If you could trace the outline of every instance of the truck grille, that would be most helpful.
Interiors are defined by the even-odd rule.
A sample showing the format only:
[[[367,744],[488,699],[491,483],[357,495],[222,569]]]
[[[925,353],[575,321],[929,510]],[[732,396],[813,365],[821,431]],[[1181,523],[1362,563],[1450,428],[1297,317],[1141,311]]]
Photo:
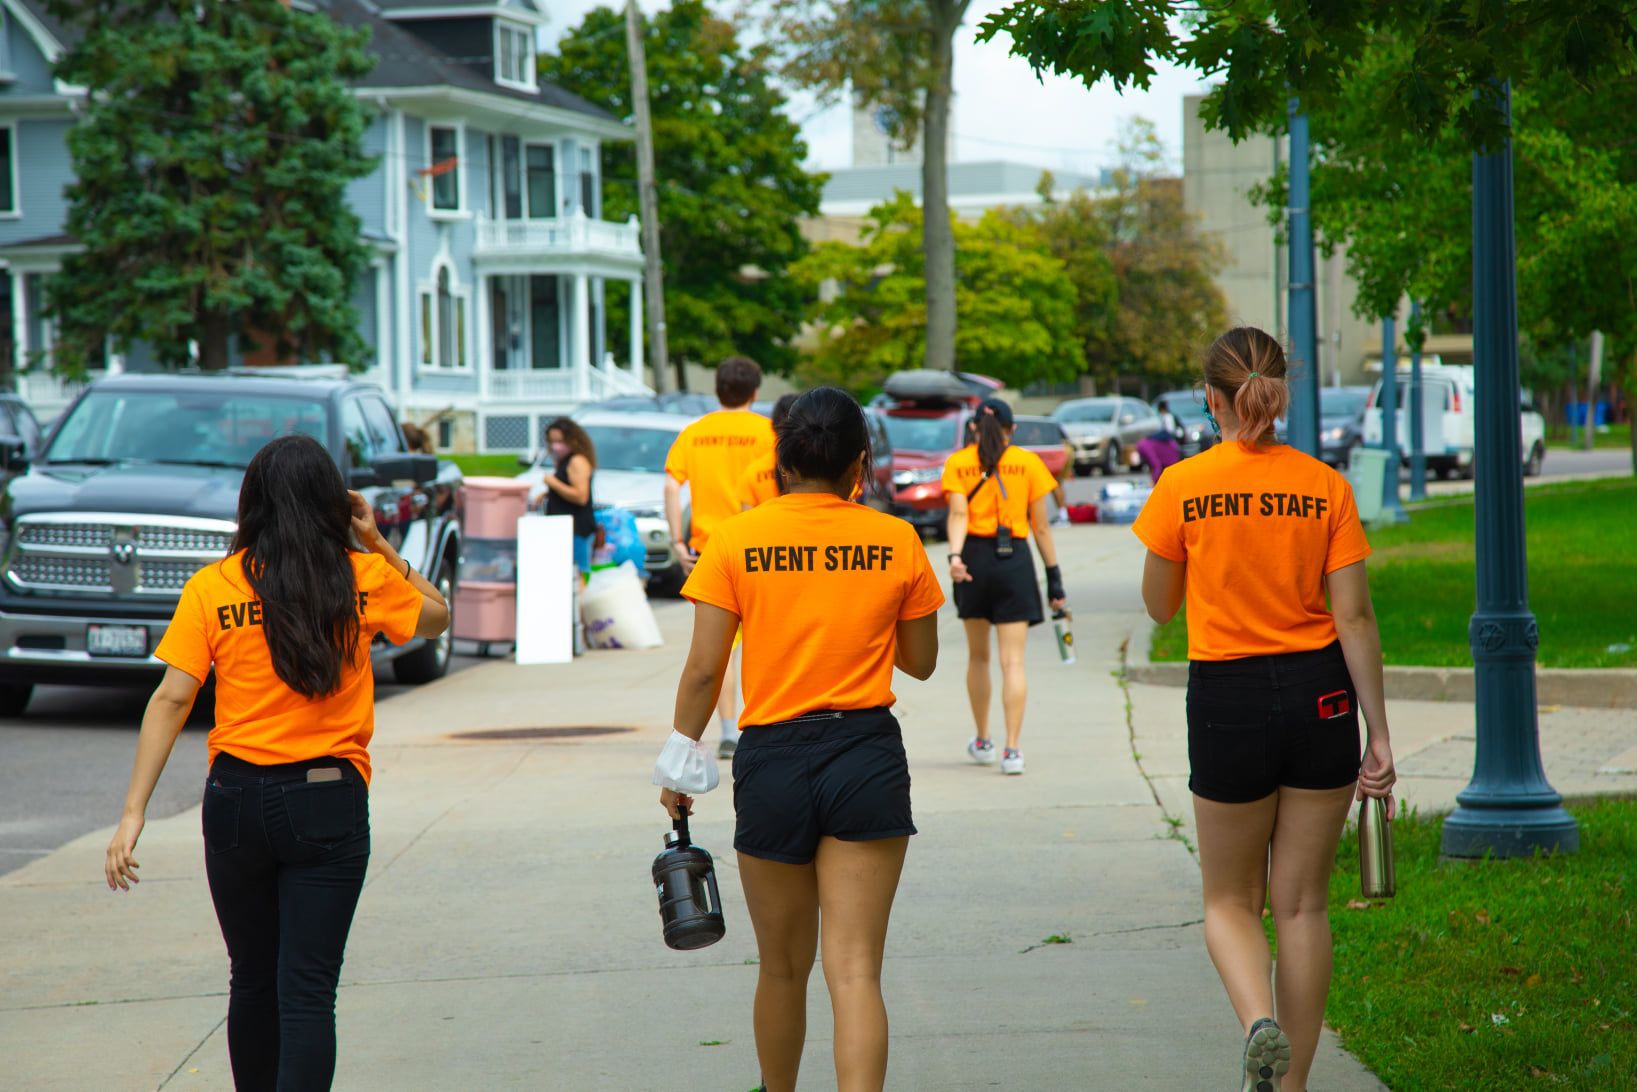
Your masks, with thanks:
[[[117,514],[26,515],[18,519],[4,576],[19,591],[124,598],[174,598],[196,571],[226,555],[235,529],[232,523],[220,520]]]

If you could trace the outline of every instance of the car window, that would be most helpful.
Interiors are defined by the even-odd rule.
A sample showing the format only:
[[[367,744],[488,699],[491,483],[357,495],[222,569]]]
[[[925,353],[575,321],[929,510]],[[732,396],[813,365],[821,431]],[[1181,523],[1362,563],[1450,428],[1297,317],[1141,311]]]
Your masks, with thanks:
[[[1114,420],[1116,407],[1114,402],[1070,404],[1059,408],[1054,415],[1058,421],[1068,423],[1099,422],[1109,422]]]
[[[23,434],[13,412],[14,406],[9,403],[0,401],[0,435],[21,439]]]
[[[377,452],[360,403],[360,399],[350,398],[343,402],[341,412],[341,429],[348,455],[348,466],[355,468],[370,467]]]
[[[1364,409],[1367,396],[1366,392],[1342,388],[1331,388],[1327,387],[1320,390],[1320,399],[1321,415],[1334,417],[1347,416],[1358,416]]]
[[[1048,448],[1061,446],[1063,438],[1061,427],[1054,422],[1040,421],[1018,421],[1012,442],[1016,445],[1022,447]]]
[[[30,408],[25,405],[15,404],[12,407],[16,419],[20,435],[31,451],[37,451],[42,435],[42,431],[37,419]]]
[[[311,400],[286,397],[227,393],[220,390],[176,391],[126,390],[93,390],[72,407],[45,455],[46,462],[152,462],[217,464],[243,467],[270,438],[297,432],[312,436],[327,445],[328,431],[323,404]]]
[[[885,418],[886,431],[895,450],[935,451],[946,451],[959,447],[959,419],[952,416],[928,417],[917,417],[890,415]]]
[[[681,429],[595,424],[584,426],[595,450],[597,467],[601,470],[618,470],[645,473],[662,473],[670,450]]]
[[[366,397],[360,400],[375,452],[380,455],[402,454],[406,447],[401,428],[384,402],[374,397]]]

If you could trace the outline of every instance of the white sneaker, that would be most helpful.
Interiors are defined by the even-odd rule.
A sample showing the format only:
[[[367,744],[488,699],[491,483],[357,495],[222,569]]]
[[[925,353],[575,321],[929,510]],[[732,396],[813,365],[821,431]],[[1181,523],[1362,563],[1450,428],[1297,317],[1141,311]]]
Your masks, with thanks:
[[[969,757],[975,763],[989,765],[996,761],[996,748],[991,740],[974,738],[969,743],[966,750]]]
[[[1006,748],[1001,761],[1002,773],[1009,775],[1019,775],[1025,772],[1024,756],[1020,749]]]

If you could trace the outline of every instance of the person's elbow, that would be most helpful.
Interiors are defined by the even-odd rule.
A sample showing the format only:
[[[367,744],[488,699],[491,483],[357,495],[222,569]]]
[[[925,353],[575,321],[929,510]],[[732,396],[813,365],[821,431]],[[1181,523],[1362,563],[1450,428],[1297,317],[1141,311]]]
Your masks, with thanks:
[[[1377,620],[1371,600],[1366,596],[1360,600],[1337,603],[1333,604],[1332,614],[1337,630],[1345,633],[1368,632],[1376,627]]]
[[[1156,624],[1163,625],[1169,623],[1176,614],[1179,608],[1179,603],[1168,603],[1161,601],[1156,597],[1145,596],[1145,607],[1149,616]]]
[[[920,681],[927,681],[933,674],[937,665],[938,649],[935,643],[929,649],[903,650],[899,656],[897,665],[903,672]]]
[[[424,600],[415,631],[417,637],[429,639],[441,636],[447,629],[451,620],[451,613],[448,605],[428,598]]]

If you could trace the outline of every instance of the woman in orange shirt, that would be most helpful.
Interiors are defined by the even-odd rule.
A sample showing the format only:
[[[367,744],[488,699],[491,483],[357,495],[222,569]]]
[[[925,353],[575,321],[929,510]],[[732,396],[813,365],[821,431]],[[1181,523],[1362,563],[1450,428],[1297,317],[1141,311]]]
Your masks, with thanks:
[[[715,784],[715,765],[700,747],[738,628],[743,624],[744,733],[733,760],[737,860],[760,957],[754,1008],[755,1039],[767,1091],[787,1092],[795,1087],[805,1036],[806,986],[822,931],[824,971],[835,1015],[834,1059],[841,1092],[882,1089],[887,1064],[887,1017],[879,985],[888,919],[913,826],[908,765],[898,724],[891,712],[893,667],[924,681],[937,663],[937,611],[944,601],[918,535],[908,523],[847,500],[872,463],[864,412],[848,393],[823,387],[797,399],[777,436],[777,458],[787,492],[717,526],[682,592],[696,604],[693,640],[678,690],[673,730],[653,776],[670,815]]]
[[[369,858],[368,785],[374,709],[370,641],[379,632],[395,643],[442,634],[450,614],[438,590],[401,559],[380,533],[365,499],[346,490],[339,469],[321,444],[307,436],[288,436],[268,443],[249,464],[240,491],[237,529],[229,557],[190,578],[156,656],[169,666],[144,716],[122,818],[106,853],[105,876],[110,889],[138,883],[135,851],[149,799],[205,679],[216,668],[216,716],[208,738],[211,765],[202,807],[207,877],[231,964],[227,1031],[232,1072],[237,1089],[313,1090],[330,1088],[335,1064],[335,998],[343,951]]]
[[[1148,548],[1142,590],[1150,616],[1164,624],[1186,599],[1190,665],[1187,704],[1189,753],[1204,895],[1206,944],[1246,1036],[1242,1062],[1245,1092],[1305,1090],[1320,1031],[1331,974],[1328,885],[1342,828],[1354,797],[1389,797],[1395,777],[1384,703],[1380,643],[1364,570],[1368,548],[1347,481],[1320,461],[1275,441],[1273,423],[1289,406],[1285,356],[1275,339],[1258,329],[1237,327],[1216,340],[1205,356],[1203,397],[1224,442],[1164,470],[1133,529]],[[1279,954],[1276,977],[1261,919],[1270,900]],[[1358,717],[1363,712],[1368,739],[1361,767]]]

